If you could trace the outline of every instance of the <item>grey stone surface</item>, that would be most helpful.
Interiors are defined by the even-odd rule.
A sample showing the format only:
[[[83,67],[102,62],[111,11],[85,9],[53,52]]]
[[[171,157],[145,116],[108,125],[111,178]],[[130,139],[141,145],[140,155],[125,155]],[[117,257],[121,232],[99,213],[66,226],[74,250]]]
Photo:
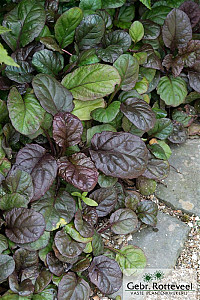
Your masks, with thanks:
[[[175,217],[159,212],[158,217],[157,227],[158,231],[154,231],[151,227],[146,228],[137,233],[133,234],[133,239],[130,244],[137,246],[143,249],[147,258],[147,268],[158,268],[169,269],[174,267],[186,240],[190,229],[187,225]]]
[[[152,269],[156,268],[163,269],[173,269],[184,245],[184,243],[187,239],[190,229],[187,225],[175,217],[166,214],[161,212],[158,212],[157,232],[150,227],[144,229],[137,233],[133,234],[133,240],[128,243],[139,247],[143,249],[147,258],[147,268]],[[122,296],[122,288],[116,293],[111,296],[112,300],[118,295]]]
[[[186,143],[176,146],[172,146],[172,155],[170,159],[170,165],[174,166],[180,173],[177,173],[172,167],[169,175],[164,181],[167,187],[159,183],[155,194],[157,198],[164,202],[168,205],[175,209],[179,209],[185,212],[190,214],[194,214],[200,216],[200,139],[189,139]]]

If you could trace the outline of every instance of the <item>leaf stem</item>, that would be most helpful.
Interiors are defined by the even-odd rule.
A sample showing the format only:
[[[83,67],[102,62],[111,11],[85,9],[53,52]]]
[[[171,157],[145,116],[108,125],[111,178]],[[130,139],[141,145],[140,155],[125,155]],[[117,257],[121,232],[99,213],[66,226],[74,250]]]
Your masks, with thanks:
[[[100,230],[98,230],[98,233],[102,233],[108,229],[113,225],[111,223],[109,224],[103,228],[100,228]]]
[[[51,151],[53,156],[57,155],[56,154],[55,148],[52,142],[51,137],[50,138],[48,131],[47,133],[47,129],[46,131],[43,127],[42,129],[45,134],[48,141],[50,145]]]
[[[78,206],[81,211],[82,211],[82,206],[80,197],[78,197]]]
[[[121,251],[115,248],[108,246],[104,246],[104,248],[108,249],[116,253],[120,253],[121,255]]]
[[[72,56],[72,53],[71,53],[64,49],[61,49],[61,50],[71,56]]]

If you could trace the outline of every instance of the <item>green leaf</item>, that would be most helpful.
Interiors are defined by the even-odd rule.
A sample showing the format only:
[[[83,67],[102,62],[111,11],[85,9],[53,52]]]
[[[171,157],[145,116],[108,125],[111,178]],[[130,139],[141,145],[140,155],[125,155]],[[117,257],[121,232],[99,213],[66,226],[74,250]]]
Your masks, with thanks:
[[[13,258],[11,256],[7,255],[2,255],[1,253],[0,258],[0,266],[1,270],[0,277],[0,282],[3,282],[8,276],[12,274],[15,268],[15,262]]]
[[[5,50],[3,46],[0,42],[0,64],[5,63],[7,65],[13,66],[15,67],[19,67],[19,66],[8,54],[6,48]]]
[[[12,30],[3,26],[0,26],[0,34],[4,34],[3,33],[11,31]]]
[[[45,111],[40,105],[38,101],[34,96],[33,94],[29,94],[27,93],[23,99],[17,89],[14,86],[9,93],[8,102],[8,106],[9,114],[12,124],[16,130],[25,135],[27,135],[32,134],[38,130],[42,121],[44,117]]]
[[[119,74],[117,70],[113,67],[109,65],[97,64],[92,65],[84,66],[78,68],[74,71],[63,78],[62,83],[67,89],[71,92],[75,99],[86,101],[87,100],[99,99],[100,98],[110,94],[114,91],[115,85],[120,84],[121,79]]]
[[[104,243],[102,238],[100,234],[98,234],[95,230],[94,236],[93,234],[92,247],[93,250],[92,251],[94,256],[98,256],[102,254],[103,254],[104,250]]]
[[[79,232],[75,229],[73,223],[70,223],[65,226],[65,231],[71,238],[77,242],[81,243],[85,243],[84,244],[92,241],[92,237],[84,238],[86,237],[81,236]]]
[[[121,90],[127,91],[130,90],[134,87],[137,80],[138,80],[139,66],[137,59],[129,54],[123,54],[117,59],[113,65],[118,71],[121,77],[121,86],[120,84]]]
[[[94,126],[88,129],[87,132],[87,144],[89,145],[93,136],[95,135],[93,134],[99,133],[105,131],[110,131],[115,132],[117,131],[112,125],[108,124],[104,124],[100,125]]]
[[[163,101],[168,105],[175,107],[183,103],[187,94],[187,88],[186,83],[181,77],[177,77],[175,78],[171,76],[165,76],[160,79],[157,89],[157,92],[160,96]]]
[[[115,119],[115,118],[118,113],[120,109],[120,104],[122,103],[118,101],[114,101],[106,108],[98,108],[93,111],[92,111],[91,115],[94,120],[100,122],[104,123],[108,123]]]
[[[123,53],[123,50],[121,46],[117,45],[111,45],[104,49],[102,48],[97,49],[97,51],[96,52],[98,57],[105,62],[107,62],[111,63],[115,62],[118,57]]]
[[[45,24],[46,17],[44,9],[41,4],[39,4],[37,0],[33,0],[31,1],[27,0],[23,0],[12,10],[6,15],[3,22],[3,26],[13,30],[2,35],[2,37],[12,50],[15,51],[19,47],[23,47],[33,41],[35,37],[37,37],[40,33]]]
[[[109,8],[116,8],[120,7],[125,4],[126,0],[116,0],[118,1],[114,0],[102,0],[102,8],[106,9]]]
[[[134,88],[139,94],[143,94],[147,92],[149,85],[149,83],[147,79],[145,78],[147,77],[143,77],[141,80],[136,83]]]
[[[168,14],[171,10],[171,8],[167,6],[161,5],[160,6],[153,8],[142,15],[142,19],[145,20],[147,19],[152,21],[160,25],[163,25],[166,18]]]
[[[47,74],[55,76],[56,75],[63,69],[64,65],[64,59],[62,55],[60,53],[51,51],[46,49],[45,49],[35,53],[33,56],[32,63],[33,65],[39,73]]]
[[[95,14],[91,15],[89,15],[85,17],[77,28],[75,37],[78,48],[82,50],[91,48],[100,42],[104,34],[105,30],[105,23],[103,19],[99,15]]]
[[[149,9],[151,9],[151,0],[140,0],[140,2],[141,2]]]
[[[170,119],[164,118],[160,119],[157,119],[155,124],[154,128],[148,131],[148,135],[151,136],[153,136],[162,140],[163,140],[167,139],[169,135],[173,132],[173,125]]]
[[[147,259],[142,249],[136,247],[131,245],[130,245],[122,247],[120,250],[116,251],[118,252],[115,258],[119,265],[124,275],[128,276],[135,275],[142,269],[144,269],[147,263]]]
[[[8,248],[8,243],[7,239],[4,235],[0,234],[0,254],[5,250]]]
[[[81,21],[83,17],[83,14],[81,9],[77,7],[74,7],[64,12],[58,19],[55,25],[55,36],[57,40],[59,43],[60,47],[64,48],[73,42],[75,33],[76,26],[77,27]]]
[[[138,42],[143,38],[144,34],[144,28],[142,23],[138,21],[134,21],[131,26],[129,30],[129,33],[134,43],[137,43]]]
[[[108,187],[112,187],[118,180],[118,179],[113,177],[107,176],[102,173],[100,175],[99,173],[98,179],[98,183],[100,186],[101,187],[107,188]]]
[[[25,61],[21,61],[19,62],[18,63],[18,67],[14,66],[7,66],[5,70],[5,73],[6,75],[9,79],[21,84],[26,83],[30,83],[33,77],[34,76],[30,73],[34,71],[33,67],[27,62]]]
[[[81,120],[89,120],[93,117],[91,117],[91,112],[98,108],[104,108],[105,106],[105,102],[103,98],[99,99],[86,101],[76,100],[73,101],[75,106],[72,112],[71,113],[78,117]]]
[[[82,197],[83,202],[87,205],[90,206],[94,207],[98,206],[98,203],[95,201],[87,197]]]
[[[24,243],[22,246],[21,244],[21,248],[25,249],[29,251],[37,251],[46,247],[48,244],[50,237],[50,232],[45,231],[41,237],[37,240],[33,242],[29,243]]]
[[[142,195],[147,196],[153,194],[155,192],[157,184],[156,185],[156,181],[148,178],[146,178],[142,176],[141,176],[137,178],[137,180],[136,184],[137,188]]]
[[[172,153],[172,152],[168,144],[165,143],[167,142],[160,140],[157,141],[160,146],[161,146],[165,153],[167,160],[169,159]]]
[[[82,10],[87,10],[96,11],[97,9],[101,9],[102,3],[101,5],[101,0],[81,0],[79,6]]]
[[[2,176],[5,177],[6,177],[6,176],[8,173],[11,167],[11,164],[9,160],[5,158],[1,158],[3,159],[0,159],[0,177],[2,180]]]

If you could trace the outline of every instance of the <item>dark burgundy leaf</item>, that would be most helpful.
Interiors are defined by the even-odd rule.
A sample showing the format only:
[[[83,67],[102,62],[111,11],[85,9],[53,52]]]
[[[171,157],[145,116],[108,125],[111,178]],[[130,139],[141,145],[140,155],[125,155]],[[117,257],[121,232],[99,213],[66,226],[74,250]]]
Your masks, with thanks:
[[[107,47],[111,45],[120,46],[122,48],[123,52],[126,52],[129,48],[131,44],[131,39],[130,35],[126,32],[122,30],[114,30],[116,31],[111,31],[107,34],[105,36],[103,40],[103,43],[104,47]]]
[[[6,234],[8,238],[12,241],[16,243],[27,243],[35,241],[44,233],[46,225],[43,216],[39,213],[31,209],[21,208],[14,208],[6,214],[5,221],[6,219]]]
[[[9,90],[11,86],[12,82],[6,77],[4,77],[0,76],[0,90]]]
[[[143,100],[135,98],[129,98],[123,103],[122,103],[120,108],[122,112],[130,121],[132,123],[138,128],[144,131],[147,131],[154,127],[156,119],[155,114],[152,110],[149,104],[148,104]]]
[[[65,256],[69,258],[74,258],[81,254],[84,249],[86,245],[83,243],[81,243],[77,242],[70,237],[64,230],[61,230],[56,233],[54,241],[57,248],[61,255]]]
[[[21,276],[21,281],[23,281],[27,279],[29,279],[33,282],[35,282],[37,277],[39,276],[40,270],[40,266],[38,265],[34,265],[30,267],[23,270],[22,269]]]
[[[169,173],[169,163],[166,161],[162,161],[164,160],[157,159],[152,156],[149,160],[147,166],[147,170],[146,168],[145,172],[141,175],[147,178],[157,180],[161,180],[167,177]]]
[[[51,272],[52,273],[57,276],[60,277],[64,272],[63,263],[59,260],[55,256],[53,252],[51,252],[47,254],[46,261],[48,267]]]
[[[174,8],[167,16],[167,17],[163,26],[162,31],[163,40],[165,44],[165,46],[173,50],[177,48],[181,48],[186,46],[188,42],[192,39],[192,28],[190,22],[190,20],[186,13],[179,9]]]
[[[79,232],[81,236],[86,237],[92,237],[94,233],[94,227],[89,223],[85,221],[84,220],[82,216],[82,213],[80,209],[78,209],[75,215],[74,223],[75,227],[75,229]]]
[[[72,271],[77,272],[82,272],[86,270],[87,270],[90,265],[90,259],[91,261],[90,257],[80,257],[80,259],[73,265],[72,270]]]
[[[30,279],[26,279],[22,281],[19,284],[18,280],[18,276],[16,272],[13,272],[9,277],[9,286],[11,290],[15,293],[16,293],[20,296],[25,297],[31,295],[34,291],[34,286],[31,280]]]
[[[147,62],[142,65],[147,68],[152,68],[158,70],[163,70],[163,69],[160,58],[157,56],[152,46],[148,44],[145,45],[141,47],[140,51],[148,53],[147,54]]]
[[[164,59],[162,63],[163,66],[166,67],[167,71],[171,68],[172,69],[172,73],[174,76],[175,77],[179,76],[184,66],[184,62],[182,58],[183,57],[178,56],[174,57],[173,56],[172,54],[167,54]]]
[[[180,123],[176,123],[176,121],[173,125],[173,131],[169,137],[168,138],[169,141],[176,144],[177,143],[184,143],[186,141],[187,137],[187,132],[183,125]]]
[[[188,72],[189,82],[190,86],[196,91],[200,93],[200,72],[190,71]]]
[[[71,266],[78,261],[79,257],[79,256],[74,257],[72,258],[65,256],[62,255],[58,250],[55,245],[55,242],[52,246],[53,249],[56,257],[57,258],[62,262],[65,263],[65,268],[63,269],[66,269],[66,264],[67,266],[67,268]]]
[[[130,209],[126,208],[119,209],[113,213],[112,214],[110,218],[110,224],[112,224],[111,228],[114,233],[117,234],[127,234],[135,231],[137,227],[138,223],[137,215]]]
[[[101,188],[99,189],[98,189],[89,195],[90,198],[94,200],[98,203],[98,207],[97,205],[96,210],[98,217],[103,217],[109,214],[114,208],[117,201],[117,193],[115,189],[113,188]]]
[[[29,63],[31,63],[33,55],[38,51],[42,50],[44,49],[44,45],[40,44],[41,43],[35,44],[37,43],[32,43],[23,48],[21,48],[14,52],[11,56],[14,60],[19,62],[21,61],[25,61]]]
[[[52,275],[47,269],[43,269],[40,273],[36,280],[35,284],[35,288],[34,292],[37,293],[39,293],[44,290],[46,286],[50,283],[52,279]]]
[[[53,125],[53,137],[57,144],[61,147],[68,147],[73,146],[77,144],[81,141],[81,136],[83,132],[83,127],[81,121],[75,116],[70,113],[66,112],[64,113],[59,113],[54,116]]]
[[[57,174],[57,164],[55,159],[49,154],[48,154],[46,149],[36,144],[28,144],[18,152],[16,159],[15,167],[25,171],[31,175],[32,177],[34,189],[34,195],[31,201],[37,200],[42,197],[52,184]]]
[[[184,1],[186,2],[182,3],[180,7],[178,8],[187,14],[190,20],[192,27],[194,27],[199,23],[200,19],[200,9],[199,4],[196,3],[192,1]]]
[[[83,212],[83,219],[87,222],[93,225],[96,225],[98,220],[98,216],[96,210],[96,208],[87,206],[86,207]]]
[[[16,250],[13,257],[15,261],[16,267],[16,271],[19,272],[22,270],[38,265],[39,261],[38,254],[36,251],[30,251],[20,248]]]
[[[156,226],[157,221],[158,207],[155,203],[149,200],[145,200],[140,202],[137,207],[137,215],[140,220],[144,223],[148,225],[155,226]]]
[[[83,191],[91,191],[96,185],[98,181],[98,172],[95,167],[94,164],[89,157],[82,153],[75,153],[77,154],[73,154],[70,158],[66,157],[62,157],[62,158],[58,160],[58,164],[59,174],[63,179]]]
[[[83,279],[75,275],[77,274],[74,274],[76,273],[70,272],[64,276],[63,277],[60,282],[58,286],[58,299],[67,300],[74,299],[79,300],[77,299],[84,300],[89,300],[90,292],[90,287],[88,283]]]
[[[124,178],[135,178],[142,174],[146,167],[148,158],[147,157],[147,149],[144,142],[137,136],[133,135],[129,133],[121,132],[105,132],[100,133],[96,133],[93,137],[91,141],[92,149],[90,152],[92,159],[95,163],[96,167],[106,175],[108,176]]]
[[[90,268],[88,269],[89,273],[89,277],[92,283],[97,286],[100,291],[104,294],[111,294],[118,291],[122,284],[122,274],[120,268],[118,264],[115,260],[111,259],[110,258],[103,255],[100,256],[96,257],[95,257],[92,262]]]
[[[198,40],[192,40],[186,45],[188,46],[179,49],[179,54],[183,59],[186,66],[191,67],[195,66],[197,61],[200,60],[200,41]]]

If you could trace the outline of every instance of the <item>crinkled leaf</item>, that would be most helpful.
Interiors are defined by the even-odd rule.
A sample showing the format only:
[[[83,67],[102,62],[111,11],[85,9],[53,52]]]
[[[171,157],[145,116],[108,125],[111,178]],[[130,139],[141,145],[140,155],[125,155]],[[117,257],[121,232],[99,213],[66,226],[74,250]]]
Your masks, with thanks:
[[[189,71],[188,75],[189,79],[189,83],[190,85],[195,91],[200,93],[200,72]]]
[[[152,129],[148,132],[149,136],[153,136],[162,140],[164,140],[172,133],[173,129],[173,125],[170,119],[164,118],[160,119],[157,119],[155,125],[153,129]]]
[[[154,7],[150,10],[148,10],[142,15],[142,19],[149,20],[150,20],[160,25],[163,25],[166,18],[169,12],[171,11],[171,7],[165,5],[165,4],[163,5],[159,5],[158,7]]]
[[[187,46],[179,49],[179,54],[186,65],[186,66],[191,67],[193,67],[197,61],[198,60],[200,60],[200,41],[198,40],[192,40],[188,42]]]
[[[89,15],[83,18],[83,19],[79,25],[76,29],[75,39],[78,46],[80,50],[89,49],[91,48],[100,42],[104,34],[105,30],[105,23],[102,18],[98,15],[96,14],[92,14],[94,15]]]
[[[187,137],[187,132],[183,125],[179,123],[175,123],[174,125],[173,123],[173,130],[169,137],[168,136],[169,141],[176,144],[177,143],[184,143],[186,141]]]
[[[192,38],[192,28],[190,22],[190,20],[186,13],[185,13],[181,10],[175,8],[168,14],[162,29],[162,33],[163,39],[165,46],[173,50],[177,48],[181,48],[187,45],[187,44]]]
[[[149,20],[143,20],[142,22],[144,29],[144,35],[143,40],[154,40],[160,36],[160,31],[161,33],[160,27],[159,25]]]
[[[135,275],[136,275],[138,270],[144,269],[147,263],[147,259],[142,249],[136,247],[132,245],[129,245],[122,247],[116,256],[116,260],[118,263],[124,275],[128,276]]]
[[[100,99],[86,101],[76,100],[74,100],[74,104],[75,106],[72,112],[72,114],[73,114],[79,118],[81,120],[90,120],[91,118],[91,112],[97,108],[104,108],[105,106],[105,102],[103,98]]]
[[[72,219],[75,213],[75,202],[73,198],[65,191],[60,191],[56,196],[54,189],[51,188],[49,191],[47,191],[45,195],[37,201],[36,201],[32,204],[32,208],[36,211],[42,214],[45,220],[46,224],[46,230],[51,231],[55,229],[57,229],[59,221],[62,219],[66,222],[64,223],[69,223]]]
[[[10,240],[16,243],[27,243],[35,241],[43,234],[46,226],[43,216],[39,213],[31,209],[21,208],[14,208],[6,214],[6,234]]]
[[[48,75],[40,74],[39,74],[34,77],[33,83],[32,81],[34,91],[42,106],[45,110],[53,115],[54,115],[59,112],[69,112],[73,110],[74,106],[72,101],[73,99],[72,94],[62,85],[54,78]]]
[[[110,258],[103,255],[94,258],[88,270],[89,272],[89,277],[92,283],[97,286],[100,291],[104,294],[111,294],[118,291],[121,286],[122,282],[122,275],[119,266],[115,260],[111,259]]]
[[[54,116],[53,125],[53,137],[57,144],[61,147],[68,147],[76,145],[80,142],[81,142],[81,136],[83,132],[83,127],[81,121],[75,116],[70,113],[66,112],[64,113],[59,113]]]
[[[82,213],[80,209],[76,212],[74,221],[75,229],[84,237],[92,237],[94,232],[94,229],[92,225],[84,220],[82,217]]]
[[[81,254],[85,247],[85,244],[83,243],[78,242],[74,240],[63,230],[61,230],[56,233],[54,241],[55,243],[55,245],[60,253],[64,256],[68,257],[69,258],[74,258]]]
[[[186,1],[178,8],[187,14],[190,20],[192,27],[194,27],[199,23],[200,19],[200,8],[198,4],[192,1]]]
[[[121,77],[121,84],[120,86],[122,90],[126,91],[130,90],[134,87],[137,80],[138,80],[139,66],[137,59],[129,54],[123,54],[115,61],[114,66],[118,71]]]
[[[105,175],[123,178],[133,178],[137,177],[143,173],[146,167],[147,161],[147,151],[146,147],[144,143],[140,138],[129,133],[121,132],[116,133],[110,132],[102,132],[94,135],[91,141],[92,149],[90,152],[92,159],[95,163],[96,167],[104,173]]]
[[[30,2],[29,0],[23,0],[12,10],[6,15],[3,22],[3,26],[7,27],[13,31],[4,33],[2,37],[9,46],[14,52],[18,46],[18,44],[23,47],[33,41],[35,37],[39,35],[42,29],[45,24],[45,20],[46,18],[44,9],[41,4],[34,0]]]
[[[55,159],[51,155],[46,152],[46,149],[36,144],[28,144],[18,152],[16,159],[15,167],[25,171],[31,175],[33,181],[34,193],[32,200],[37,200],[44,195],[49,188],[53,182],[57,174],[57,164]]]
[[[37,293],[39,293],[46,288],[46,286],[50,283],[52,279],[52,275],[47,269],[43,269],[40,273],[36,280],[35,284],[35,288],[34,292]]]
[[[74,272],[82,272],[88,269],[89,265],[90,267],[91,258],[89,257],[80,256],[80,258],[73,266],[71,270]]]
[[[28,251],[24,249],[20,248],[16,250],[13,257],[15,261],[16,267],[16,271],[19,272],[21,271],[19,270],[24,270],[38,265],[39,261],[38,257],[38,253],[35,251]]]
[[[51,252],[47,254],[46,261],[48,267],[51,272],[52,273],[56,275],[57,276],[61,276],[64,272],[63,263],[55,257],[56,256],[52,253],[54,252]]]
[[[6,280],[8,276],[12,274],[15,268],[15,263],[14,259],[10,256],[9,255],[5,255],[1,254],[0,257],[0,265],[1,269],[0,276],[0,282],[2,282]]]
[[[94,65],[83,66],[78,68],[74,71],[63,78],[62,83],[66,88],[70,90],[73,95],[75,99],[86,101],[87,100],[91,100],[100,98],[110,94],[114,91],[116,84],[120,84],[121,79],[119,74],[117,70],[113,67],[108,65],[98,64],[92,64]]]
[[[108,47],[104,49],[102,48],[97,49],[97,51],[96,52],[98,57],[105,62],[112,63],[114,63],[123,52],[123,50],[121,46],[119,45],[109,45]]]
[[[91,115],[93,119],[93,120],[104,123],[108,123],[115,119],[115,118],[118,113],[120,108],[120,104],[122,104],[118,101],[114,101],[106,108],[98,108],[93,111],[92,111]]]
[[[26,279],[22,281],[19,284],[18,280],[18,276],[16,272],[13,272],[9,277],[9,286],[12,291],[16,293],[20,296],[24,297],[28,296],[32,294],[34,290],[34,286],[31,280],[30,279]]]
[[[147,168],[143,174],[141,175],[143,176],[150,179],[158,180],[162,180],[162,179],[167,177],[169,173],[169,164],[167,161],[159,160],[161,159],[156,159],[152,157],[148,162]]]
[[[42,121],[44,117],[45,111],[40,105],[38,101],[34,96],[35,95],[27,93],[27,94],[22,98],[20,94],[17,89],[13,87],[10,92],[8,97],[8,101],[7,105],[9,113],[9,116],[11,120],[13,126],[16,130],[25,135],[29,135],[35,133],[39,128]]]
[[[39,239],[33,242],[29,243],[20,244],[21,248],[23,248],[30,251],[36,251],[42,249],[46,247],[49,241],[50,237],[50,233],[46,231],[42,234],[44,235],[41,235]]]
[[[98,217],[103,217],[109,214],[114,208],[117,201],[117,194],[114,188],[101,188],[96,190],[90,194],[90,198],[94,199],[98,204],[98,205],[96,208],[96,210]]]
[[[68,159],[67,157],[63,157],[58,160],[59,175],[66,181],[70,183],[81,190],[86,191],[90,191],[94,188],[97,183],[98,179],[98,172],[90,158],[88,157],[84,154],[79,152],[79,153],[74,154]]]
[[[76,275],[75,273],[71,272],[70,272],[64,276],[63,277],[58,286],[58,299],[68,300],[79,299],[85,300],[89,300],[90,292],[90,287],[88,283],[83,279],[77,276]]]
[[[166,67],[166,68],[168,72],[170,68],[172,69],[172,73],[174,77],[175,77],[179,76],[184,66],[184,62],[182,58],[182,57],[177,56],[174,58],[172,54],[167,54],[164,59],[162,63],[162,65]]]
[[[171,76],[165,76],[160,79],[157,89],[157,92],[160,96],[163,101],[168,105],[170,105],[175,107],[179,105],[184,102],[184,100],[187,95],[187,90],[185,81],[180,77],[177,77],[175,78]]]
[[[111,230],[116,234],[127,234],[133,232],[137,227],[138,221],[137,216],[131,209],[125,208],[123,209],[119,209],[113,213],[112,214],[110,218]]]
[[[82,19],[83,15],[83,14],[80,8],[76,7],[74,7],[66,11],[60,16],[56,22],[55,27],[55,36],[61,47],[64,48],[73,42],[76,27],[78,26]]]
[[[131,210],[135,211],[137,206],[140,201],[140,194],[138,192],[132,191],[127,190],[126,193],[125,204],[126,208],[133,209]]]
[[[140,202],[137,207],[137,215],[140,220],[144,223],[151,226],[156,226],[157,220],[158,208],[157,204],[149,200],[145,200]]]
[[[22,62],[18,62],[19,66],[20,67],[12,66],[7,66],[5,72],[6,75],[9,79],[14,81],[20,84],[26,83],[30,83],[32,81],[33,77],[33,76],[31,73],[35,70],[30,65],[29,63],[25,61],[20,61]]]
[[[92,127],[87,130],[87,144],[90,145],[92,137],[97,133],[100,133],[104,131],[110,131],[115,132],[117,131],[116,128],[109,124],[104,124],[95,126]]]
[[[177,109],[178,110],[174,110],[172,114],[172,119],[184,125],[184,127],[188,127],[189,126],[192,119],[193,119],[191,115],[184,111]]]
[[[3,210],[11,210],[13,208],[27,207],[29,200],[22,195],[21,195],[17,193],[12,193],[10,194],[6,194],[1,198],[0,199],[0,209]]]
[[[112,176],[107,176],[102,173],[103,174],[99,174],[98,181],[98,185],[99,183],[100,187],[105,188],[111,187],[117,182],[117,178],[111,177]]]
[[[150,106],[143,100],[142,100],[135,98],[129,98],[123,103],[122,103],[120,108],[124,115],[138,128],[144,131],[147,131],[154,127],[156,121],[155,114],[152,110]]]
[[[126,32],[122,30],[117,30],[110,32],[106,34],[103,40],[103,43],[104,47],[107,47],[111,45],[120,46],[124,52],[128,50],[131,44],[131,39],[130,35]]]
[[[33,65],[39,73],[48,74],[53,76],[58,75],[59,72],[63,69],[64,65],[64,59],[62,55],[60,53],[51,51],[51,50],[44,49],[35,53],[33,56],[32,63]]]

